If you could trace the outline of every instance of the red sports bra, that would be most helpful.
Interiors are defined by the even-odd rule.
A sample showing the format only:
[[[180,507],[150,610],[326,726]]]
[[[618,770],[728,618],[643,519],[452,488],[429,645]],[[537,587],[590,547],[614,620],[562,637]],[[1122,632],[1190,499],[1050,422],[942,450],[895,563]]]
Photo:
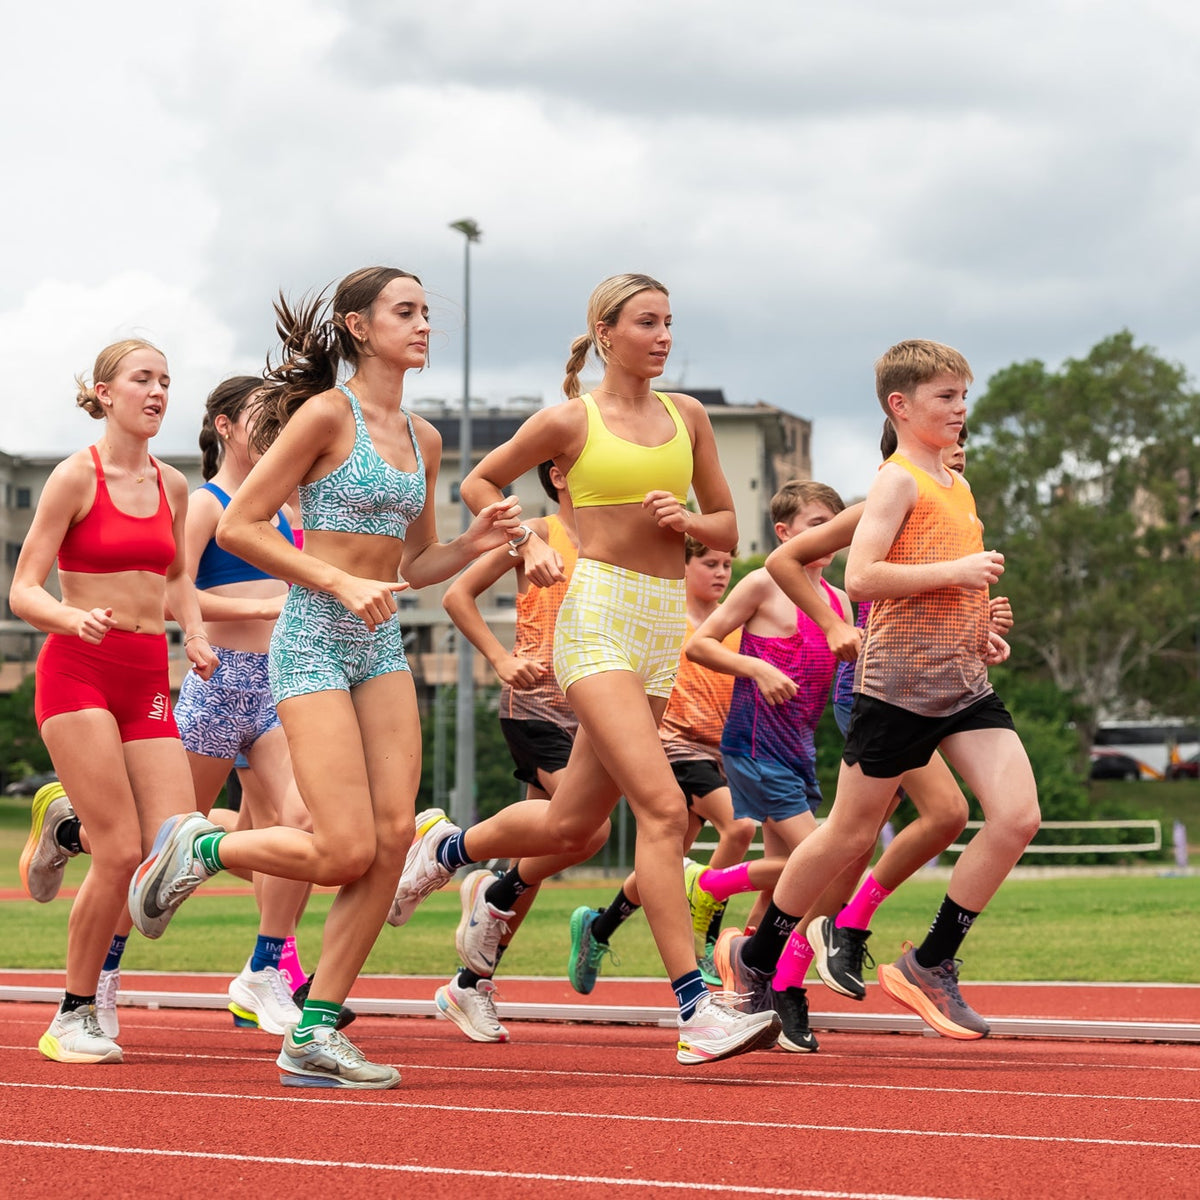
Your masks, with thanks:
[[[95,466],[97,480],[95,497],[92,506],[82,519],[69,528],[61,543],[58,555],[59,570],[86,573],[114,573],[126,571],[146,571],[164,576],[176,555],[172,516],[165,492],[161,467],[154,459],[150,460],[158,475],[159,505],[155,513],[148,517],[135,517],[117,508],[109,495],[97,448],[91,445],[90,450]]]

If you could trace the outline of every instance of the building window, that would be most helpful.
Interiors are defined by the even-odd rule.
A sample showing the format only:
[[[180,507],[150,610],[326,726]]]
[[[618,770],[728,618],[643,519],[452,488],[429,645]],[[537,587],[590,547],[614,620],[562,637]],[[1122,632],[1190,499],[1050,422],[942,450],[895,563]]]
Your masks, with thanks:
[[[460,485],[458,481],[452,481],[450,485],[450,502],[456,504],[460,502],[461,498]]]
[[[16,487],[16,508],[21,509],[27,509],[31,507],[31,489],[27,487]]]
[[[5,548],[5,557],[6,565],[11,568],[16,565],[22,547],[22,543],[7,542]]]

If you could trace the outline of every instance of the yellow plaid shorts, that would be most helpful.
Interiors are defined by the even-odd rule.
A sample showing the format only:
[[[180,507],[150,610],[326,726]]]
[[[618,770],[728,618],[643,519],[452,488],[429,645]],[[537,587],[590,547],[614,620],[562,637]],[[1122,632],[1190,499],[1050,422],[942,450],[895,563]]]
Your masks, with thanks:
[[[564,692],[581,678],[609,671],[630,671],[641,677],[647,694],[664,698],[670,696],[686,631],[686,596],[684,579],[668,579],[642,574],[600,561],[581,558],[577,561],[567,593],[557,616],[554,641],[554,669],[560,687]]]

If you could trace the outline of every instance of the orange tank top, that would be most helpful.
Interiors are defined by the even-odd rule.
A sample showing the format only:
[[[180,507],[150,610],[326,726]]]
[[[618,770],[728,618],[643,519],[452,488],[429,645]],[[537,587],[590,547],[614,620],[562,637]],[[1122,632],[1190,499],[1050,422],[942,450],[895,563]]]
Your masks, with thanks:
[[[544,588],[531,584],[516,600],[516,630],[513,653],[518,656],[541,662],[545,669],[533,688],[519,690],[503,684],[500,696],[500,716],[514,719],[547,721],[573,731],[579,722],[557,683],[553,668],[553,647],[556,618],[570,581],[578,555],[577,547],[559,518],[553,515],[546,518],[549,545],[562,556],[565,580]]]
[[[681,651],[676,679],[660,727],[660,736],[669,762],[680,762],[705,758],[721,762],[720,743],[733,692],[734,677],[694,663]],[[732,631],[722,641],[722,645],[734,652],[739,651],[741,628]],[[685,642],[695,633],[696,626],[688,619]]]
[[[915,713],[933,717],[949,716],[991,692],[984,660],[987,642],[988,590],[948,587],[903,597],[873,600],[855,682],[855,690]],[[887,556],[887,562],[914,565],[955,559],[983,550],[982,529],[971,490],[954,471],[948,487],[898,453],[887,459],[910,473],[917,484],[918,498]]]

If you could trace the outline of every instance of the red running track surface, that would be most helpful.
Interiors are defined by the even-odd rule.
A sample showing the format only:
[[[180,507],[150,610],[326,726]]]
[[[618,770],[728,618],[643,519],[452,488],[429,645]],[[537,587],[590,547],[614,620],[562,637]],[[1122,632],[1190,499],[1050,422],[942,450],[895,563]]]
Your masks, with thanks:
[[[815,1056],[762,1052],[699,1069],[676,1065],[670,1030],[643,1026],[518,1022],[505,1045],[472,1044],[447,1022],[418,1017],[361,1017],[350,1032],[369,1057],[398,1066],[404,1081],[390,1093],[334,1092],[280,1087],[274,1063],[279,1038],[235,1028],[221,1010],[121,1009],[123,1066],[68,1067],[41,1059],[34,1047],[51,1014],[47,1004],[0,1005],[0,1156],[4,1194],[16,1197],[329,1195],[512,1198],[646,1196],[1038,1197],[1195,1196],[1200,1178],[1200,1045],[999,1039],[965,1043],[920,1036],[826,1033]],[[1017,1015],[1081,1016],[1080,997],[1102,1018],[1136,1019],[1128,1001],[1157,1019],[1196,1020],[1198,988],[972,987],[968,996],[990,1016],[984,993]],[[602,979],[590,1002],[668,1004],[665,983]],[[366,978],[356,994],[430,996],[438,981]],[[502,981],[505,998],[553,1001],[563,981]],[[814,1008],[834,1010],[835,997],[810,988]],[[177,990],[203,990],[185,977]],[[867,1005],[888,1002],[873,990]],[[146,986],[132,972],[125,986]]]

